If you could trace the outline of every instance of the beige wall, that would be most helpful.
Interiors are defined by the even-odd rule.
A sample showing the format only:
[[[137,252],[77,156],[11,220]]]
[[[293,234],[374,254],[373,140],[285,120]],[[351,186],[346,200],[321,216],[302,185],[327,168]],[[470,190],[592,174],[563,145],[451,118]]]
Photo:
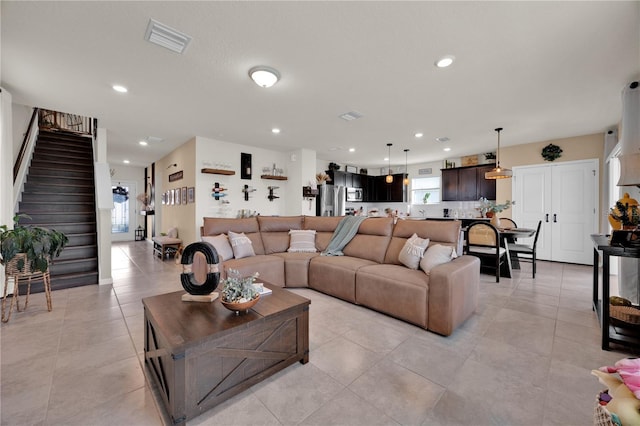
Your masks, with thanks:
[[[517,166],[531,165],[548,163],[542,158],[541,153],[542,149],[549,144],[553,144],[559,146],[563,151],[561,157],[553,162],[556,163],[597,158],[599,162],[600,187],[599,189],[600,197],[602,197],[603,174],[604,133],[596,133],[598,134],[587,135],[546,141],[501,148],[500,155],[501,166],[512,169]],[[497,181],[497,202],[501,203],[507,200],[512,200],[512,179],[502,179]],[[511,208],[501,214],[507,217],[511,217]],[[602,201],[601,199],[598,205],[601,205]]]
[[[156,234],[167,232],[170,227],[178,227],[178,235],[186,246],[197,239],[194,230],[193,224],[195,220],[195,203],[174,205],[162,205],[162,192],[179,188],[195,187],[195,178],[196,174],[195,165],[197,164],[195,155],[196,139],[193,138],[157,162],[155,169],[156,176],[155,180],[156,184],[155,191]],[[179,171],[183,171],[183,178],[173,182],[168,181],[169,175]],[[168,167],[175,163],[178,167]]]

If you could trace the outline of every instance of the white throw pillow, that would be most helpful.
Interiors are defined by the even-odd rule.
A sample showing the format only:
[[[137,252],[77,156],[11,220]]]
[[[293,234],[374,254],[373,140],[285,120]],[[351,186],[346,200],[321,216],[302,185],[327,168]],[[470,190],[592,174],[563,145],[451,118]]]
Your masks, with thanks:
[[[234,255],[233,251],[228,238],[226,234],[220,234],[216,236],[203,236],[201,241],[209,243],[214,246],[217,252],[219,257],[221,257],[220,261],[224,261],[228,260],[233,259]]]
[[[171,238],[177,238],[178,234],[178,232],[177,228],[173,227],[174,228],[170,228],[167,233],[167,236]]]
[[[429,243],[430,239],[423,239],[419,237],[414,233],[405,243],[399,254],[398,261],[410,269],[418,269],[419,264]]]
[[[240,258],[255,256],[254,248],[253,249],[251,240],[243,233],[238,234],[231,231],[229,231],[228,235],[234,255],[236,259],[242,259]]]
[[[316,230],[289,230],[290,240],[290,244],[287,252],[316,252],[317,250],[315,246],[315,238]]]
[[[427,249],[420,263],[420,268],[429,276],[431,269],[441,264],[447,263],[458,256],[454,247],[435,244]]]

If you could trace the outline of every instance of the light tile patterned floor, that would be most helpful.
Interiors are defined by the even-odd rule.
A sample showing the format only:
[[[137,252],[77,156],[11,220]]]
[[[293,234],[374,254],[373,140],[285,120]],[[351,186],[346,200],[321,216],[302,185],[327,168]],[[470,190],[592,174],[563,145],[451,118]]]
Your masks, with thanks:
[[[530,263],[497,285],[492,275],[483,275],[478,312],[451,336],[443,337],[369,310],[308,289],[291,290],[312,300],[310,312],[310,363],[292,366],[187,423],[191,425],[254,425],[258,424],[349,425],[591,425],[594,396],[602,387],[589,370],[613,363],[630,352],[600,350],[598,322],[591,308],[591,267],[539,261],[537,279],[530,279]],[[179,281],[180,265],[153,257],[151,245],[145,242],[115,243],[112,249],[114,286],[89,286],[53,292],[54,311],[47,312],[43,294],[33,295],[28,310],[14,315],[1,329],[1,385],[0,420],[2,425],[161,425],[169,422],[146,378],[143,357],[143,297],[182,289]]]

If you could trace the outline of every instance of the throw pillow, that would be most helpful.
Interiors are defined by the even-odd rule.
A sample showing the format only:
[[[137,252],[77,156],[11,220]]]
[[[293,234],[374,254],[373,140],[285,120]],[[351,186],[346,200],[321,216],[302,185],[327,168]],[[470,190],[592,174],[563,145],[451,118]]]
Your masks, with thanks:
[[[230,241],[234,256],[237,259],[247,257],[256,256],[250,239],[243,233],[238,234],[231,231],[229,231],[228,236]]]
[[[173,227],[174,228],[170,228],[167,233],[167,236],[171,238],[177,238],[178,234],[178,232],[177,228]]]
[[[215,247],[221,262],[222,261],[233,259],[234,255],[233,251],[228,238],[226,234],[220,234],[216,236],[203,236],[201,241],[209,243]]]
[[[435,244],[427,249],[420,263],[420,268],[428,275],[430,275],[431,269],[441,264],[447,263],[458,256],[454,247]]]
[[[316,252],[315,242],[315,238],[316,230],[289,230],[290,240],[290,245],[287,252]]]
[[[406,242],[399,254],[398,261],[410,269],[418,269],[419,264],[429,243],[430,239],[423,239],[419,237],[414,233]]]

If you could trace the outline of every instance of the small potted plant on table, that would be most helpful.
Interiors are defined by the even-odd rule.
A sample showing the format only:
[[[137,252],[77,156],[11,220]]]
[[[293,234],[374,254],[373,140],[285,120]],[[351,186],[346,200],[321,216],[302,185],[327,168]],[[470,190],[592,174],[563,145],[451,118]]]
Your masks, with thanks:
[[[222,292],[221,303],[228,309],[234,311],[237,315],[242,311],[246,312],[259,301],[259,293],[256,289],[253,284],[259,274],[256,273],[248,277],[241,277],[239,270],[229,269],[227,278],[222,280],[223,287]]]

